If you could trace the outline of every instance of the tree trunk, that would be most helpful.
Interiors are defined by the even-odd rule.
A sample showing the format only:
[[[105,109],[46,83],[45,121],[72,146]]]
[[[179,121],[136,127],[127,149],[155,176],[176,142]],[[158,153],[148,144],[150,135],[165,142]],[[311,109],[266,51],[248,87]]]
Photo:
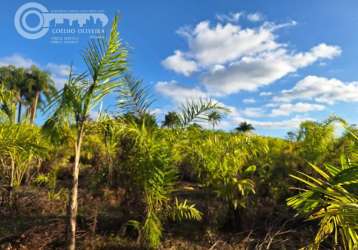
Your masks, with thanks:
[[[36,91],[35,96],[35,98],[31,106],[30,115],[30,124],[33,124],[36,114],[37,108],[40,92],[38,91]]]
[[[11,161],[11,175],[10,179],[9,194],[9,207],[12,208],[13,204],[13,195],[14,183],[15,167],[15,162],[12,156],[13,155],[10,155]]]
[[[17,122],[20,123],[21,122],[21,118],[22,104],[20,99],[18,109],[18,115]]]
[[[72,186],[69,194],[68,213],[67,236],[68,246],[68,250],[75,250],[76,246],[76,232],[77,220],[78,198],[78,182],[79,170],[80,158],[81,148],[83,133],[83,127],[82,125],[77,134],[77,138],[75,148],[75,161],[72,173],[73,177],[72,178]]]

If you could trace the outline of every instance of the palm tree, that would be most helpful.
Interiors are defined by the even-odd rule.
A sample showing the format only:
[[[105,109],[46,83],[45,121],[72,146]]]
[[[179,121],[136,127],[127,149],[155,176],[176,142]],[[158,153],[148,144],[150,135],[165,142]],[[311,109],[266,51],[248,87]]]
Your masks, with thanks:
[[[79,170],[81,147],[87,124],[88,124],[90,111],[108,94],[123,84],[122,80],[123,74],[127,69],[127,52],[121,42],[117,29],[118,21],[118,17],[115,17],[108,42],[104,39],[90,42],[89,47],[84,52],[84,60],[88,68],[88,72],[77,76],[73,74],[71,69],[68,81],[63,88],[53,99],[49,108],[56,107],[52,120],[61,122],[75,120],[74,127],[76,130],[75,153],[75,160],[72,172],[72,185],[69,196],[68,211],[68,224],[67,231],[68,249],[74,250],[76,241],[76,225],[78,200],[78,182]]]
[[[33,65],[30,69],[26,71],[26,84],[28,89],[27,94],[27,98],[30,105],[28,110],[30,122],[32,124],[36,116],[36,112],[39,105],[42,105],[46,102],[40,97],[43,96],[46,98],[46,101],[49,101],[51,97],[56,93],[56,89],[53,81],[50,76],[50,74],[46,72],[41,70]]]
[[[180,119],[177,113],[175,112],[168,112],[165,116],[164,121],[162,123],[162,127],[174,128],[180,126]]]
[[[212,124],[212,128],[215,129],[215,126],[221,121],[222,117],[222,116],[219,112],[215,111],[212,111],[212,112],[208,114],[208,121]]]
[[[292,142],[296,141],[297,139],[297,134],[295,132],[291,131],[290,131],[288,132],[287,133],[287,139]]]
[[[22,110],[22,106],[24,102],[23,98],[26,96],[28,91],[25,83],[26,79],[25,69],[23,68],[16,68],[15,66],[11,65],[10,66],[2,67],[0,69],[0,83],[8,89],[16,93],[17,104],[16,104],[18,108],[17,115],[17,122],[20,123],[21,121]]]
[[[4,85],[0,85],[0,111],[4,114],[5,114],[7,118],[10,123],[15,123],[16,121],[16,105],[17,101],[16,97],[16,93],[17,92],[6,89]]]
[[[252,125],[252,124],[249,123],[245,121],[243,122],[241,122],[237,128],[235,128],[236,131],[240,133],[246,133],[251,131],[255,129]]]

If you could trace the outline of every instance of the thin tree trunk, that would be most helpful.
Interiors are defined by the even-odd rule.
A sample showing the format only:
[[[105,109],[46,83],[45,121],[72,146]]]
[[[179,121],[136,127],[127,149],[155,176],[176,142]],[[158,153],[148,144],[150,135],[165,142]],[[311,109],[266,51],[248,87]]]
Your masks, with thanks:
[[[14,182],[15,166],[15,162],[12,156],[13,155],[10,155],[11,161],[11,175],[10,179],[9,194],[9,207],[12,207],[13,205],[13,196]]]
[[[21,118],[22,104],[20,99],[18,109],[18,115],[17,122],[20,123],[21,122]]]
[[[76,143],[75,148],[75,161],[73,171],[72,185],[69,196],[68,211],[67,237],[68,245],[68,250],[75,250],[76,246],[76,232],[77,220],[78,198],[78,184],[79,168],[80,160],[81,146],[83,134],[83,124],[78,131]]]
[[[36,114],[38,102],[39,97],[40,93],[39,91],[36,91],[35,98],[31,106],[30,115],[30,124],[33,124]]]

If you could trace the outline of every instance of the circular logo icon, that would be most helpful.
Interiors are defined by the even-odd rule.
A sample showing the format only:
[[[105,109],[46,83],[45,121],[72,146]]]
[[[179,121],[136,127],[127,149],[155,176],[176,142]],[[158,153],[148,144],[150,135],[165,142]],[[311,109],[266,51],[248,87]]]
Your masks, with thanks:
[[[34,2],[30,2],[21,6],[16,12],[14,21],[15,23],[15,27],[18,33],[25,38],[30,39],[37,39],[42,37],[48,32],[49,28],[45,26],[45,22],[44,13],[48,13],[48,9],[44,6],[38,3]],[[28,20],[29,16],[36,16],[39,20],[37,25],[33,26],[29,25]]]

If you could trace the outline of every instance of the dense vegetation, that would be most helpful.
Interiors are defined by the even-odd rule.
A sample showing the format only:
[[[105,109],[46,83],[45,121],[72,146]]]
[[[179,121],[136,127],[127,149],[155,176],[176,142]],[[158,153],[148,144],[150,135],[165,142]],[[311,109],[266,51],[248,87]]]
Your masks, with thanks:
[[[50,75],[33,66],[29,70],[13,66],[0,68],[0,217],[0,247],[6,249],[65,249],[124,249],[296,249],[303,247],[314,249],[356,249],[358,245],[358,129],[333,116],[322,123],[310,121],[303,122],[297,131],[288,133],[287,139],[260,136],[253,133],[253,125],[243,122],[232,132],[214,130],[228,110],[211,100],[191,100],[166,115],[162,124],[158,125],[155,117],[150,111],[152,102],[141,82],[127,74],[127,53],[119,38],[115,19],[109,39],[92,42],[84,53],[84,60],[89,70],[81,74],[70,73],[68,81],[62,90],[56,92]],[[110,92],[116,93],[118,102],[116,111],[110,114],[103,112],[91,119],[91,110]],[[42,127],[34,124],[36,114],[41,108],[49,117]],[[334,132],[338,123],[345,131],[339,136]],[[208,122],[212,129],[204,129],[200,124]]]

